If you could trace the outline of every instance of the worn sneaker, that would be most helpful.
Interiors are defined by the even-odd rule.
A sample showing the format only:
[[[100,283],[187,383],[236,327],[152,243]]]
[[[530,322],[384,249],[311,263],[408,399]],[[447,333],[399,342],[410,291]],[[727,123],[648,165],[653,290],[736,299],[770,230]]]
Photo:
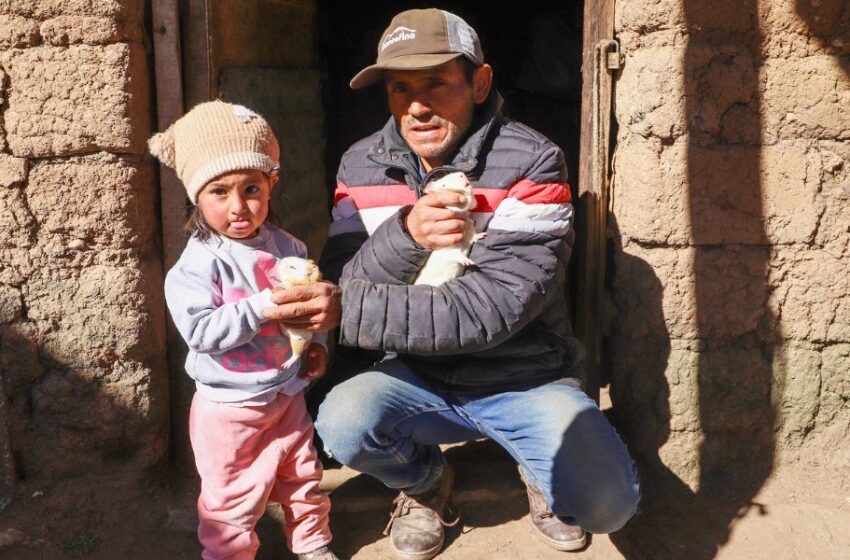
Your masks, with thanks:
[[[586,532],[581,527],[568,524],[555,515],[549,507],[543,493],[527,481],[521,468],[520,475],[526,486],[529,502],[531,523],[535,534],[549,546],[560,551],[577,551],[585,547],[586,541]]]
[[[332,552],[328,546],[324,546],[308,553],[301,553],[296,555],[296,560],[339,560],[337,556]]]
[[[461,521],[450,502],[450,497],[454,476],[453,469],[446,465],[441,476],[432,489],[422,494],[408,495],[403,492],[394,500],[394,507],[387,526],[384,531],[384,535],[389,534],[391,545],[397,557],[401,560],[429,560],[439,553],[445,541],[445,528],[455,526]],[[445,521],[448,516],[452,521]]]

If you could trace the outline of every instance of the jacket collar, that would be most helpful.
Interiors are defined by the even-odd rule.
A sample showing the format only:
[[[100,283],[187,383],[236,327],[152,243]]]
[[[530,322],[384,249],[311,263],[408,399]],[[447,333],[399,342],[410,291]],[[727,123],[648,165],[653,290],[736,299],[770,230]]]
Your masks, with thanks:
[[[503,99],[494,87],[485,102],[477,108],[475,116],[466,137],[462,142],[452,159],[441,167],[467,172],[472,171],[476,167],[484,145],[495,125],[502,122],[504,118],[502,113]],[[393,117],[390,117],[379,134],[376,141],[369,149],[366,157],[381,165],[403,169],[411,176],[418,177],[417,158],[399,132]]]

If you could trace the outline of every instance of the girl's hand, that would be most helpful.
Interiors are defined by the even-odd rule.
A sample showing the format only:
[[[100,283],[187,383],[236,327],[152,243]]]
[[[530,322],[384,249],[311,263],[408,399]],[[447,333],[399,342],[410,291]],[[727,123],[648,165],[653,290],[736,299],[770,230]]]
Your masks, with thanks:
[[[327,350],[321,345],[313,342],[308,348],[306,354],[305,366],[299,376],[310,381],[317,379],[324,374],[327,366],[328,358]]]
[[[303,329],[313,332],[320,332],[332,329],[339,325],[341,316],[341,290],[335,285],[329,282],[323,281],[307,286],[297,286],[290,288],[280,288],[272,290],[272,301],[277,305],[265,311],[265,318],[281,321],[286,327]]]

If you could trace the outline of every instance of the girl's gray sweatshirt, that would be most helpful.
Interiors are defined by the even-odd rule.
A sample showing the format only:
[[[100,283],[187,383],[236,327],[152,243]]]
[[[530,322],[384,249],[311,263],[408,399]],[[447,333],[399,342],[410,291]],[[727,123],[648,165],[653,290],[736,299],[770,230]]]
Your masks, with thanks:
[[[253,239],[237,240],[216,236],[204,242],[192,236],[178,261],[166,276],[165,285],[166,302],[177,329],[190,348],[184,368],[195,381],[198,392],[214,401],[256,405],[271,402],[279,391],[292,395],[303,389],[307,383],[297,376],[302,360],[285,369],[280,368],[291,353],[291,348],[277,321],[264,318],[264,310],[274,306],[270,296],[273,283],[270,279],[278,259],[289,256],[307,257],[306,246],[295,237],[279,229],[264,225]],[[312,341],[325,344],[326,333],[315,334]]]

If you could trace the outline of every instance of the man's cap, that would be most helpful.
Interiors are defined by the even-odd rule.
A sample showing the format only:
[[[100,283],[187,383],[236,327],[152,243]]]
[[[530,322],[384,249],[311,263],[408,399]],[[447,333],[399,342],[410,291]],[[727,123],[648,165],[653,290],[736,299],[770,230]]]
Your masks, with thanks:
[[[483,54],[477,34],[474,29],[458,16],[447,11],[432,8],[407,10],[396,15],[382,35],[378,45],[376,63],[361,70],[350,82],[350,88],[360,89],[381,79],[384,70],[413,70],[433,68],[460,56],[464,56],[479,67],[484,61]]]

